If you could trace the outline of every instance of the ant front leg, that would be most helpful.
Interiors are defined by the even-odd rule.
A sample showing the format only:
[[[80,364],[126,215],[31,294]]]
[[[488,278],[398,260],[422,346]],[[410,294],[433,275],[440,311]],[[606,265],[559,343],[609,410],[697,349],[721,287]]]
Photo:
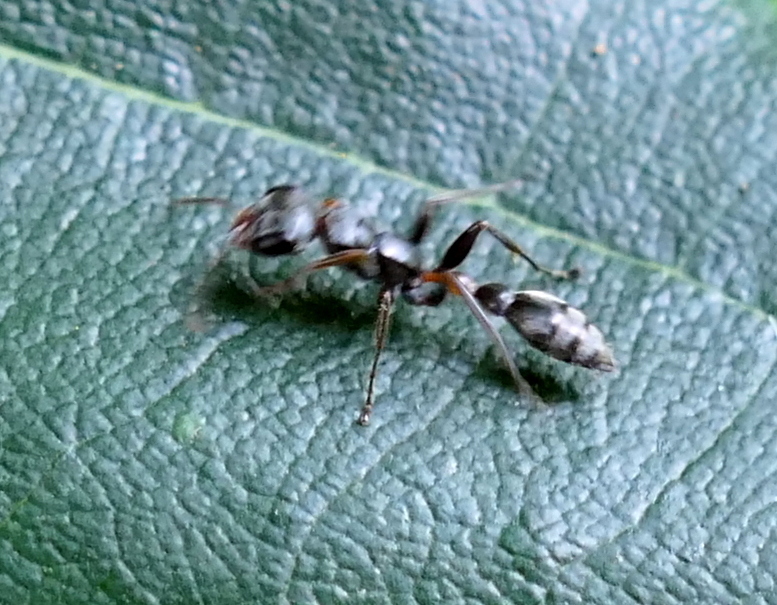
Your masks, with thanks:
[[[295,289],[301,286],[308,274],[326,268],[358,265],[372,261],[372,256],[367,249],[355,248],[342,251],[326,256],[308,264],[300,269],[289,278],[268,286],[256,286],[253,291],[257,297],[264,297],[276,295]]]
[[[510,181],[488,186],[478,188],[455,190],[443,193],[432,197],[426,200],[416,221],[408,241],[414,244],[419,244],[423,239],[427,233],[432,219],[433,214],[437,207],[447,203],[453,202],[499,192],[515,187],[522,183],[524,179],[515,179]]]
[[[303,250],[317,236],[316,213],[311,201],[302,188],[294,185],[281,185],[269,188],[259,200],[245,207],[236,214],[229,229],[225,242],[211,265],[218,265],[231,247],[243,249],[255,255],[273,257],[295,254]],[[228,205],[228,200],[216,197],[186,197],[173,202],[178,205],[211,204]],[[252,290],[259,289],[252,278],[247,274]]]
[[[574,279],[580,275],[580,268],[574,268],[570,270],[555,270],[542,266],[533,259],[516,243],[506,235],[486,221],[477,221],[460,234],[445,252],[442,260],[435,271],[451,271],[460,265],[470,253],[478,236],[485,231],[492,235],[499,243],[513,253],[525,259],[535,270],[560,279]]]
[[[177,206],[203,204],[212,204],[224,207],[229,207],[230,203],[226,198],[216,197],[206,197],[193,196],[174,199],[172,204]],[[230,243],[228,240],[221,244],[217,253],[210,261],[209,266],[212,269],[219,265],[225,256]]]

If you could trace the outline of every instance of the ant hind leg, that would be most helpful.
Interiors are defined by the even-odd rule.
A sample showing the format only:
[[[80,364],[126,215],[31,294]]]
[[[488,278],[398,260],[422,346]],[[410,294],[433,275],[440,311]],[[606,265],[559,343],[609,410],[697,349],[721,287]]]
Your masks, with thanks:
[[[485,231],[491,235],[503,246],[513,253],[523,258],[536,270],[558,279],[576,279],[581,272],[579,268],[573,268],[569,270],[557,270],[548,268],[541,265],[532,258],[516,243],[505,234],[485,221],[477,221],[460,234],[448,248],[445,253],[441,262],[435,271],[449,271],[459,266],[470,253],[479,235]]]

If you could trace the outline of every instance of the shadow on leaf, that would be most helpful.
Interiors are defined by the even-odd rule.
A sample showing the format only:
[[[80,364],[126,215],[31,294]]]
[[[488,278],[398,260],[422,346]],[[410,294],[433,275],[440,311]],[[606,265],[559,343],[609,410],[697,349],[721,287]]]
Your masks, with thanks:
[[[198,332],[205,332],[213,329],[226,318],[238,320],[254,325],[264,324],[281,316],[291,317],[297,323],[308,326],[326,326],[328,330],[350,333],[365,329],[372,329],[375,319],[376,309],[365,304],[360,296],[350,300],[336,294],[324,293],[314,287],[312,282],[305,288],[287,293],[277,298],[264,300],[259,299],[251,294],[244,278],[220,267],[209,269],[199,282],[189,279],[181,280],[174,288],[171,299],[175,307],[184,313],[188,328]],[[273,283],[273,276],[263,278],[262,283]]]
[[[572,379],[561,380],[556,376],[552,374],[552,369],[546,365],[528,358],[520,359],[519,370],[521,374],[545,403],[551,405],[579,401],[581,392],[574,386]],[[474,370],[473,374],[483,379],[498,383],[509,389],[515,389],[509,372],[505,367],[501,359],[493,353],[486,355]],[[521,355],[521,350],[516,354]]]
[[[175,287],[171,298],[174,305],[185,314],[187,328],[197,332],[206,332],[214,329],[227,318],[258,325],[286,317],[303,326],[325,327],[329,331],[335,330],[341,334],[351,334],[366,330],[371,332],[374,328],[377,309],[367,301],[369,292],[361,292],[349,299],[338,295],[321,291],[312,280],[306,288],[287,293],[274,300],[262,301],[250,294],[247,286],[241,284],[240,276],[220,267],[210,269],[198,284],[192,280],[181,280]],[[559,380],[548,366],[525,357],[520,371],[545,403],[554,404],[579,400],[580,394],[570,380]],[[474,365],[472,374],[480,379],[499,384],[506,389],[515,389],[505,365],[494,355],[487,355]],[[418,326],[408,321],[403,312],[394,312],[392,320],[392,332],[389,338],[396,346],[421,348],[417,336]],[[460,354],[462,341],[443,329],[433,335],[438,346],[449,355]],[[272,283],[274,275],[263,279],[263,283]]]

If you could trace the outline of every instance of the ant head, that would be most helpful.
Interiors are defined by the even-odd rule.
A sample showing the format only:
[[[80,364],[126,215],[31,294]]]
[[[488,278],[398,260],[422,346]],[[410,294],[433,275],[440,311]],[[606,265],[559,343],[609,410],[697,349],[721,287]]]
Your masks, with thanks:
[[[274,256],[294,253],[304,248],[315,236],[315,216],[309,199],[301,188],[289,184],[270,188],[260,200],[240,211],[235,217],[229,230],[229,241],[231,245],[248,250],[256,254]]]

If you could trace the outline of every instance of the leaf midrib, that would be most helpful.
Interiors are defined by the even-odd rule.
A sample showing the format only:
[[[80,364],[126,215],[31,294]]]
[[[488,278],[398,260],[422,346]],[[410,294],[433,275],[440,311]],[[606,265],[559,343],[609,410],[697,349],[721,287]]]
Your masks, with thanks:
[[[195,116],[212,123],[247,130],[269,139],[302,148],[323,157],[331,158],[351,165],[366,175],[375,174],[408,184],[417,189],[425,189],[435,193],[447,191],[437,185],[389,168],[383,167],[350,152],[346,155],[329,147],[262,126],[248,120],[233,118],[217,113],[200,103],[182,102],[129,85],[115,82],[75,66],[38,56],[7,45],[0,44],[0,55],[3,59],[20,61],[72,79],[81,80],[109,92],[119,93],[131,100],[139,101]],[[510,211],[496,202],[494,196],[490,195],[462,203],[500,212],[508,219],[547,238],[559,240],[609,258],[651,271],[690,285],[700,291],[709,293],[719,298],[726,304],[740,309],[771,323],[777,334],[777,319],[760,307],[750,304],[698,279],[676,266],[668,265],[641,258],[615,250],[597,242],[574,234],[538,223],[521,214]]]

